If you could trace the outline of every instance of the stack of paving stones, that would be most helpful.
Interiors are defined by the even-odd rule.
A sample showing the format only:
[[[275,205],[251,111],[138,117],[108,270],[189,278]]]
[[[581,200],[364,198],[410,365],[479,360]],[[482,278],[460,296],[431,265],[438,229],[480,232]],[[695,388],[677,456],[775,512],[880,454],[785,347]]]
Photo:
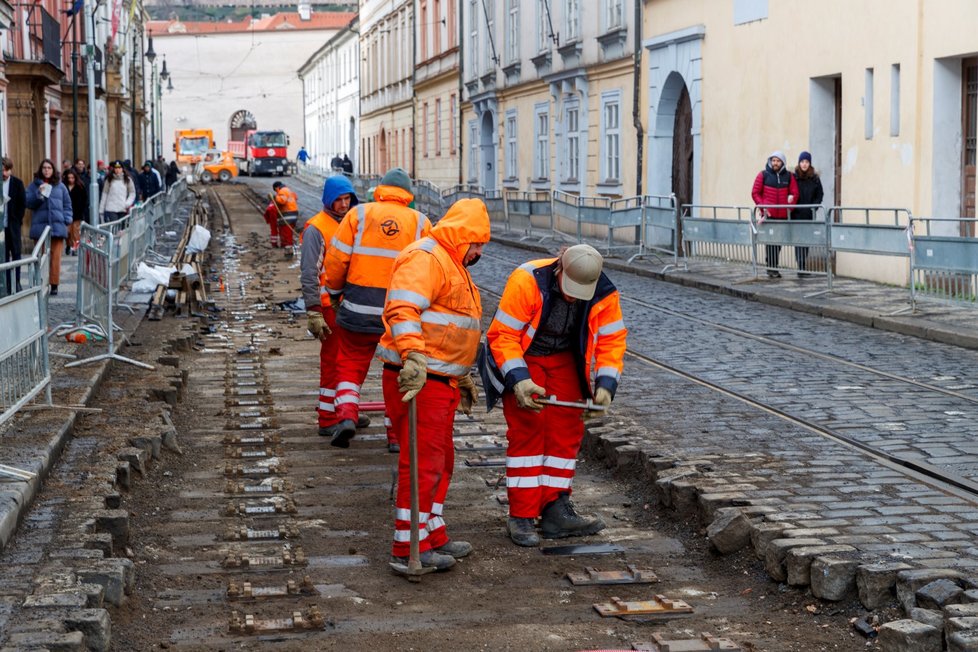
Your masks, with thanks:
[[[589,458],[602,460],[606,466],[653,489],[653,500],[683,518],[697,520],[705,526],[710,545],[723,555],[751,548],[773,580],[800,588],[808,587],[814,597],[829,601],[856,599],[870,612],[899,605],[907,618],[883,624],[879,629],[880,648],[888,652],[938,652],[942,650],[978,652],[978,549],[973,542],[978,529],[978,511],[973,503],[918,482],[908,476],[850,452],[847,457],[807,457],[801,448],[763,453],[707,452],[693,456],[668,450],[658,442],[672,439],[627,419],[610,417],[589,423],[582,450]]]
[[[157,360],[161,374],[147,392],[147,401],[159,400],[165,403],[147,404],[147,411],[161,416],[140,435],[113,442],[101,436],[75,437],[66,448],[61,465],[52,475],[50,483],[64,485],[66,497],[48,498],[32,508],[10,546],[0,555],[0,652],[31,650],[71,651],[111,649],[111,611],[123,605],[135,584],[135,566],[128,556],[129,512],[122,508],[122,494],[155,463],[163,459],[165,452],[180,453],[175,430],[169,422],[165,404],[173,404],[182,398],[187,376],[174,350],[188,350],[194,336],[179,337],[165,347],[165,354]]]

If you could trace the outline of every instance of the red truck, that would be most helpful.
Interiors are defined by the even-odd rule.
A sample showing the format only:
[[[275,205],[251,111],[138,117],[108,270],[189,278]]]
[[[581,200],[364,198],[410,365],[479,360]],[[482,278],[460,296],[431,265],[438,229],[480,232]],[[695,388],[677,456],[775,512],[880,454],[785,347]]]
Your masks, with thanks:
[[[290,140],[284,131],[271,131],[245,130],[242,140],[229,140],[228,149],[232,154],[239,168],[241,174],[248,175],[265,174],[282,176],[288,172],[289,166],[287,155],[287,148]]]

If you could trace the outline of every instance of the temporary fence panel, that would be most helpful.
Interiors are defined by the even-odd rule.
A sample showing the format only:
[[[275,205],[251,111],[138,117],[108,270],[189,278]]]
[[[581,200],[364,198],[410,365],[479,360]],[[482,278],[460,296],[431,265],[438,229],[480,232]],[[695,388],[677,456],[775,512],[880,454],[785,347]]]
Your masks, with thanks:
[[[580,197],[576,195],[557,190],[552,192],[552,214],[551,227],[553,231],[563,233],[575,235],[580,243],[582,238],[580,215]]]
[[[484,201],[490,218],[490,225],[502,225],[505,221],[505,211],[503,195],[502,191],[498,190],[492,190],[485,193]]]
[[[785,271],[792,270],[802,274],[830,276],[832,271],[829,243],[829,231],[826,222],[826,214],[820,205],[785,205],[757,206],[752,213],[753,230],[755,238],[755,246],[765,246],[763,261],[759,250],[755,248],[755,258],[770,271]],[[772,218],[766,216],[767,211],[780,209],[787,212],[787,218]],[[810,210],[815,218],[810,220],[796,218],[799,210]],[[789,247],[793,250],[784,255],[782,247]]]
[[[756,274],[756,260],[754,253],[751,216],[752,208],[743,206],[699,205],[682,205],[682,215],[681,224],[683,245],[686,257],[728,262],[733,261],[750,263]]]
[[[639,251],[630,258],[629,262],[649,254],[670,256],[673,260],[671,264],[666,266],[663,271],[679,265],[679,219],[678,204],[675,195],[647,195],[617,201],[612,204],[612,215],[620,213],[621,217],[615,219],[624,227],[638,219],[639,233]]]
[[[504,211],[509,232],[522,232],[521,240],[540,236],[533,234],[534,229],[543,229],[549,232],[540,238],[542,241],[553,234],[553,218],[551,194],[547,191],[515,191],[507,190],[503,192],[504,202]]]
[[[47,402],[51,403],[47,329],[47,301],[50,248],[50,228],[46,227],[29,257],[0,264],[0,277],[21,270],[22,290],[0,298],[0,370],[0,424],[6,422],[21,408],[41,392],[45,390]]]
[[[978,239],[975,234],[978,221],[974,218],[915,218],[921,232],[913,235],[912,286],[919,292],[945,300],[975,304],[978,299]]]

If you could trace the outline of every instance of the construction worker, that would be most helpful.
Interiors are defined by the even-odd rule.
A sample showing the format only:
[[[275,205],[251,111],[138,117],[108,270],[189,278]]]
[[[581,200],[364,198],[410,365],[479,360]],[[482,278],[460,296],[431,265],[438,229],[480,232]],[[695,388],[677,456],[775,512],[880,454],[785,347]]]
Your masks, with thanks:
[[[538,546],[540,538],[533,527],[537,516],[544,539],[596,534],[606,526],[599,518],[578,515],[570,501],[576,458],[585,431],[580,408],[547,406],[538,399],[555,395],[558,400],[580,402],[592,397],[596,405],[609,407],[616,391],[623,366],[627,332],[622,319],[618,290],[602,272],[603,258],[592,246],[582,244],[565,249],[559,257],[529,261],[511,273],[486,337],[489,353],[480,360],[490,408],[501,392],[508,439],[506,471],[509,506],[508,531],[513,542],[522,546]]]
[[[449,539],[442,514],[454,464],[453,425],[456,408],[469,415],[478,393],[469,373],[477,354],[481,330],[481,297],[466,267],[476,264],[490,235],[489,215],[483,201],[476,199],[461,199],[452,206],[427,237],[408,246],[395,260],[383,314],[386,330],[377,348],[378,357],[384,362],[383,381],[384,401],[401,445],[392,556],[405,564],[409,555],[411,515],[408,401],[416,400],[420,554],[421,565],[444,570],[472,551],[470,543]]]
[[[326,251],[337,228],[349,209],[360,202],[351,183],[345,176],[333,176],[325,181],[322,197],[323,209],[307,222],[301,238],[301,250],[300,275],[303,297],[306,306],[308,331],[321,341],[320,360],[320,388],[318,404],[318,432],[320,436],[334,436],[337,422],[334,403],[336,391],[335,374],[335,363],[338,337],[333,335],[336,318],[326,287],[326,275],[324,265]],[[369,424],[369,419],[364,416],[357,425],[364,428]]]
[[[273,185],[274,195],[272,199],[276,206],[281,219],[277,221],[278,226],[279,246],[287,248],[286,256],[290,256],[294,241],[293,234],[296,228],[302,226],[297,224],[299,215],[298,208],[298,198],[295,192],[290,189],[281,181],[276,181]]]
[[[375,201],[369,204],[361,204],[347,214],[336,231],[326,255],[325,265],[328,291],[337,314],[338,349],[335,362],[336,386],[335,407],[338,424],[330,445],[346,449],[354,435],[359,413],[360,387],[366,376],[378,342],[385,329],[382,319],[383,308],[394,260],[406,246],[430,233],[431,225],[427,217],[407,206],[413,199],[411,179],[402,168],[393,168],[385,174],[375,192]],[[389,448],[393,453],[399,445],[389,433]]]

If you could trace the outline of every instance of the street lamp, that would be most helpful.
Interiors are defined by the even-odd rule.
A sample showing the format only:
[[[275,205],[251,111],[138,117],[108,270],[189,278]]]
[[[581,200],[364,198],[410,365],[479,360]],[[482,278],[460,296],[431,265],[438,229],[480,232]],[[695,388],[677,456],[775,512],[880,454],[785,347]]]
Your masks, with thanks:
[[[170,74],[167,68],[165,56],[164,54],[160,77],[157,88],[158,118],[160,142],[157,145],[157,149],[154,160],[162,156],[162,139],[163,113],[162,98],[163,82],[170,82]],[[172,89],[172,83],[169,83],[169,88]]]

